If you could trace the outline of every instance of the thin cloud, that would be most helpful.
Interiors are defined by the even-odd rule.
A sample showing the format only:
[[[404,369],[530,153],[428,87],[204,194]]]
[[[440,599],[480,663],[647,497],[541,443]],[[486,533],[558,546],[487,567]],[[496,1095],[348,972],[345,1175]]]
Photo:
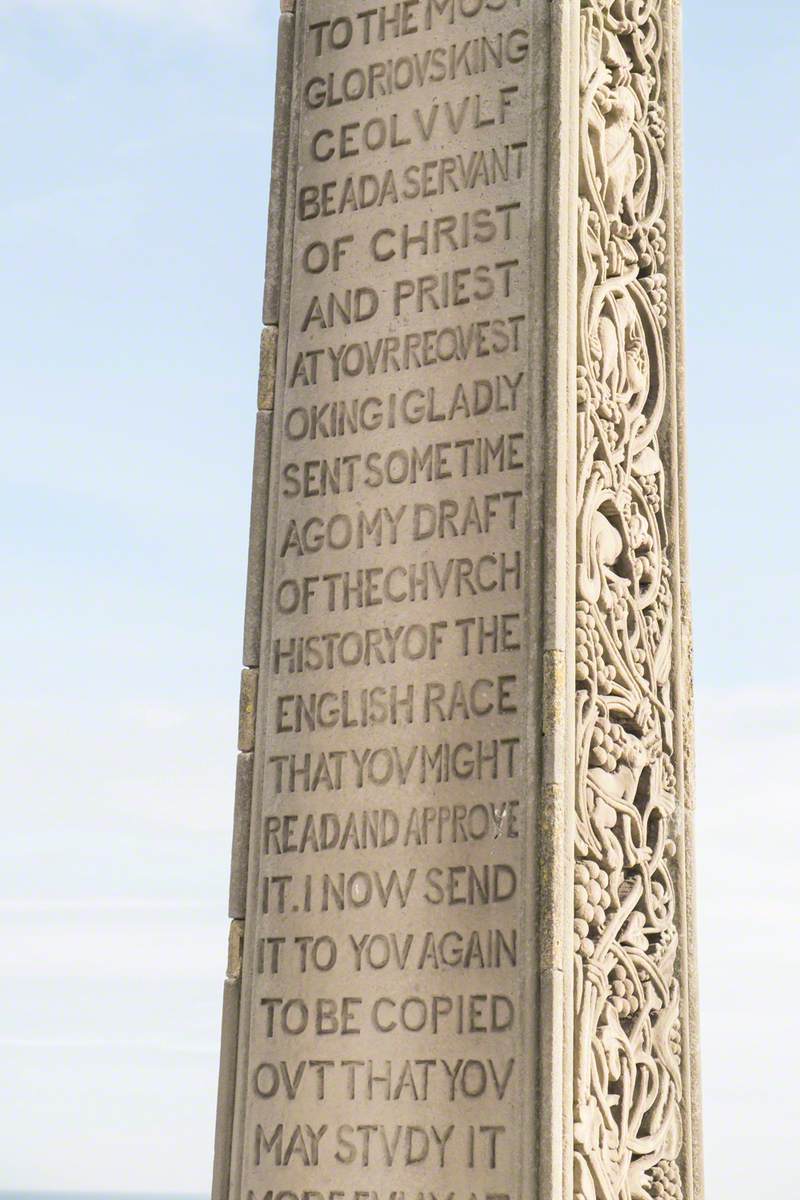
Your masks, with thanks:
[[[255,0],[0,0],[0,11],[15,11],[27,13],[37,10],[71,18],[78,14],[105,14],[134,20],[151,25],[190,26],[219,34],[239,32],[253,24],[257,10]]]
[[[4,914],[47,914],[51,916],[85,914],[91,916],[102,916],[110,914],[165,913],[201,913],[213,916],[218,915],[218,907],[209,900],[201,900],[149,897],[98,897],[84,898],[0,898],[0,917]]]
[[[697,871],[703,1073],[705,1142],[709,1195],[747,1196],[780,1194],[786,1167],[773,1151],[788,1120],[796,1122],[786,1080],[797,1076],[796,999],[800,985],[800,948],[791,923],[800,903],[797,863],[800,855],[795,764],[800,733],[800,687],[766,685],[699,691],[697,701]]]
[[[59,1038],[28,1038],[0,1037],[0,1049],[17,1050],[76,1052],[76,1051],[117,1053],[130,1052],[146,1052],[179,1056],[202,1057],[217,1056],[219,1049],[216,1043],[182,1043],[168,1039]]]
[[[144,983],[179,981],[196,986],[221,980],[227,953],[227,923],[221,913],[216,919],[192,913],[168,913],[158,919],[146,914],[122,914],[110,912],[56,925],[46,914],[30,914],[23,920],[8,914],[0,914],[0,976],[4,981],[52,979],[83,981],[140,981]]]

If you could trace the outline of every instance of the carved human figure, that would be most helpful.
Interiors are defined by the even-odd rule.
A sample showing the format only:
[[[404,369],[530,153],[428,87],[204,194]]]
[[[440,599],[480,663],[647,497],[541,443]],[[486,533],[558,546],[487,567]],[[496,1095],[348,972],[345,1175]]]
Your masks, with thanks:
[[[649,385],[648,363],[645,343],[636,307],[628,292],[606,295],[591,344],[591,349],[597,363],[597,374],[602,396],[630,407],[639,406],[645,399]]]
[[[631,228],[636,220],[636,186],[642,167],[642,160],[636,149],[635,125],[643,116],[640,86],[633,73],[630,61],[619,38],[608,30],[604,36],[604,52],[595,99],[600,118],[594,124],[595,153],[602,198],[607,216]]]

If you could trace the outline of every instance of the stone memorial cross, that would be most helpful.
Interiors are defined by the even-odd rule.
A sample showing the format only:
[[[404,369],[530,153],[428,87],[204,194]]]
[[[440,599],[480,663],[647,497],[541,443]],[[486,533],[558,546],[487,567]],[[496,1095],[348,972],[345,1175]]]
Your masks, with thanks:
[[[230,957],[225,992],[213,1200],[701,1200],[702,1184],[693,922],[691,653],[684,496],[679,0],[282,0],[230,904]]]

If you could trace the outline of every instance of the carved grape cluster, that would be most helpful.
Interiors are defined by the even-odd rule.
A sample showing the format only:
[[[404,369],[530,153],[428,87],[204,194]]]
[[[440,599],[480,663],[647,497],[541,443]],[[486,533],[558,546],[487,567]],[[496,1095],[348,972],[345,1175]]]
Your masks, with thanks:
[[[599,423],[610,449],[614,449],[619,443],[621,435],[620,428],[623,416],[621,405],[610,392],[600,398],[597,408]]]
[[[661,498],[659,482],[659,476],[654,474],[649,475],[640,476],[639,481],[645,499],[655,514],[661,510]]]
[[[677,1062],[681,1063],[683,1041],[682,1034],[682,1025],[680,1019],[676,1019],[670,1029],[669,1036],[669,1040],[670,1048]]]
[[[576,864],[574,893],[575,919],[574,929],[575,951],[590,959],[594,950],[594,941],[591,934],[596,935],[604,929],[612,901],[609,889],[609,874],[591,859]]]
[[[680,1174],[676,1163],[668,1160],[664,1160],[651,1171],[652,1187],[651,1193],[653,1200],[680,1200],[683,1194]]]
[[[624,759],[627,746],[627,736],[623,728],[606,717],[600,717],[592,730],[591,747],[591,761],[593,765],[602,767],[612,773],[617,770],[620,761]]]
[[[602,651],[600,640],[596,627],[597,623],[587,603],[581,602],[578,607],[576,635],[576,677],[579,682],[586,682],[592,678],[594,662]]]
[[[658,937],[655,948],[653,957],[656,965],[660,964],[670,950],[677,936],[677,934],[673,926],[668,926]]]
[[[668,918],[670,909],[670,898],[666,888],[660,881],[657,880],[652,883],[652,910],[655,917],[659,922],[663,922]]]
[[[641,270],[643,274],[658,267],[662,266],[666,258],[667,247],[665,222],[659,218],[648,225],[639,227],[634,231],[633,240],[639,261]]]
[[[606,692],[612,687],[617,673],[615,668],[604,661],[603,648],[597,619],[588,603],[582,602],[578,604],[576,639],[576,677],[579,683],[584,683],[594,679],[601,691]]]
[[[588,408],[591,403],[593,395],[593,390],[591,381],[592,377],[590,372],[584,365],[578,368],[577,389],[577,398],[578,408],[581,410]]]
[[[629,608],[629,585],[627,580],[617,576],[607,581],[607,585],[601,593],[600,604],[604,612],[609,628],[619,631],[625,630],[628,624]]]
[[[623,965],[619,964],[611,971],[611,988],[612,992],[610,1002],[622,1020],[632,1017],[639,1011],[640,1003],[634,982]]]
[[[667,280],[663,273],[657,272],[641,279],[642,286],[649,295],[655,315],[661,328],[666,328],[668,317]]]
[[[667,129],[663,105],[659,102],[651,101],[648,105],[646,116],[646,125],[649,132],[656,144],[663,150],[666,144]]]

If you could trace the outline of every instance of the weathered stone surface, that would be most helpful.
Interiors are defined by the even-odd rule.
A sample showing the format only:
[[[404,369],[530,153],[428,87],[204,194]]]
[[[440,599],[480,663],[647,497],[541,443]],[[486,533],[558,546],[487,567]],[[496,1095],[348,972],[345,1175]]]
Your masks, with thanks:
[[[247,585],[245,609],[245,623],[243,657],[244,666],[257,670],[260,663],[266,562],[265,556],[272,445],[273,415],[271,411],[259,411],[256,420],[256,427]]]
[[[239,753],[237,761],[234,815],[229,896],[229,916],[234,919],[244,919],[246,914],[248,872],[254,772],[254,753]]]
[[[274,406],[277,377],[277,365],[278,331],[276,326],[265,326],[262,332],[259,374],[258,403],[258,410],[271,411]]]
[[[241,967],[227,983],[214,1200],[431,1198],[630,1200],[701,1195],[689,829],[691,727],[681,425],[679,207],[675,186],[677,99],[676,6],[663,0],[410,0],[368,7],[322,0],[283,1],[246,630],[230,915],[242,919]]]
[[[246,668],[242,671],[240,693],[238,749],[244,753],[252,753],[255,748],[255,723],[258,689],[259,670]]]
[[[283,5],[279,23],[275,101],[275,123],[273,143],[266,270],[263,310],[263,324],[268,327],[277,325],[280,313],[282,269],[282,254],[286,212],[286,193],[289,165],[289,141],[291,134],[291,103],[293,79],[293,60],[295,24],[294,5]]]

